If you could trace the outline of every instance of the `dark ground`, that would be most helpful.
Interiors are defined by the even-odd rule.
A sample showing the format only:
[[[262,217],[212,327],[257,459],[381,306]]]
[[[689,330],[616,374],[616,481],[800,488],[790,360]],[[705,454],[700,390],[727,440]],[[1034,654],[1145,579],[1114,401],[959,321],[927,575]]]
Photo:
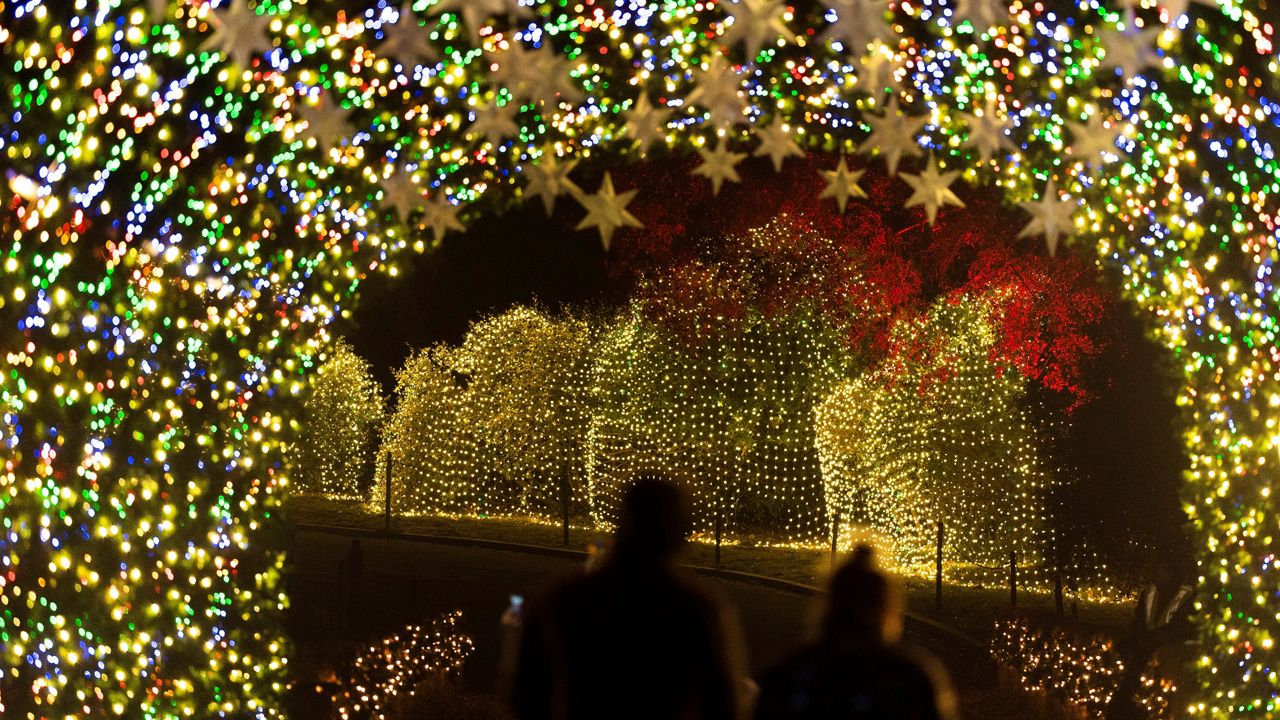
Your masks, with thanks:
[[[298,532],[292,550],[290,629],[295,642],[293,675],[299,679],[311,679],[323,666],[341,667],[358,648],[410,622],[423,621],[452,610],[462,610],[461,629],[473,638],[476,648],[464,667],[461,683],[472,693],[486,697],[495,691],[499,658],[500,619],[512,594],[530,596],[547,582],[576,568],[576,559],[463,546],[365,538],[361,540],[363,571],[354,614],[343,611],[344,567],[352,538],[311,532]],[[756,673],[781,659],[804,641],[814,598],[746,582],[705,577],[704,582],[736,606],[744,628],[751,667]],[[998,692],[995,668],[985,649],[908,618],[905,640],[938,656],[949,669],[967,718],[1031,718],[1018,699]]]

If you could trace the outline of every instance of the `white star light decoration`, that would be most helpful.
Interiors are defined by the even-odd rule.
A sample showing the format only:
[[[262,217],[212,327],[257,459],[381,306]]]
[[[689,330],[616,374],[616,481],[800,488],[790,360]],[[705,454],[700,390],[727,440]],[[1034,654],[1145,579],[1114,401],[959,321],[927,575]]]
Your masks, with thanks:
[[[1056,188],[1055,181],[1050,178],[1040,199],[1036,201],[1025,201],[1018,204],[1033,217],[1019,233],[1018,238],[1040,235],[1044,235],[1050,256],[1055,256],[1059,243],[1059,235],[1072,236],[1075,232],[1073,217],[1078,207],[1078,203],[1070,199],[1062,198]]]
[[[905,207],[924,206],[930,226],[935,224],[938,211],[942,206],[951,205],[962,208],[966,206],[949,187],[959,175],[960,171],[940,172],[936,161],[931,157],[924,170],[918,174],[903,173],[901,177],[913,188],[913,193],[905,203]]]
[[[448,231],[464,232],[465,228],[457,216],[461,208],[449,201],[443,192],[437,192],[428,202],[422,205],[423,212],[419,222],[419,227],[424,230],[431,230],[434,244],[439,245]]]
[[[1130,12],[1123,30],[1116,28],[1105,28],[1100,30],[1097,37],[1097,44],[1104,52],[1100,64],[1102,68],[1118,69],[1125,80],[1130,80],[1142,74],[1146,69],[1157,66],[1161,60],[1155,48],[1156,38],[1161,31],[1157,28],[1142,30],[1138,28],[1132,12]]]
[[[1067,122],[1072,141],[1068,151],[1081,162],[1098,166],[1111,162],[1118,154],[1117,141],[1121,135],[1120,128],[1113,122],[1109,128],[1099,113],[1094,113],[1084,122]]]
[[[224,6],[209,14],[214,31],[201,45],[201,49],[219,51],[237,67],[248,69],[252,57],[262,55],[273,50],[273,45],[268,35],[270,18],[249,7],[246,0],[233,0],[229,7]]]
[[[779,0],[738,0],[725,5],[726,10],[732,21],[725,35],[726,44],[732,45],[740,42],[744,45],[748,59],[754,58],[759,52],[762,45],[771,44],[780,38],[785,38],[790,34],[785,22],[786,9]]]
[[[767,156],[771,159],[775,172],[780,171],[786,158],[791,157],[802,157],[804,153],[794,140],[791,133],[785,125],[775,124],[768,127],[756,127],[754,134],[761,142],[752,155],[756,157]]]
[[[697,73],[694,90],[688,95],[687,104],[700,106],[710,112],[710,125],[723,129],[745,122],[745,100],[742,96],[740,76],[722,55],[716,54],[708,60],[706,68],[700,69]]]
[[[713,151],[702,148],[696,150],[704,162],[691,172],[707,178],[711,181],[714,196],[718,194],[724,181],[739,182],[741,178],[734,167],[746,157],[746,153],[738,153],[728,150],[726,140],[722,137]]]
[[[582,190],[567,176],[578,166],[579,160],[575,159],[561,163],[553,147],[548,146],[543,148],[538,162],[525,165],[524,170],[527,176],[527,184],[525,190],[525,198],[536,196],[541,198],[546,213],[549,217],[553,213],[556,197],[567,193],[576,197],[582,197]]]
[[[671,111],[663,107],[655,107],[651,105],[647,95],[642,93],[639,98],[626,113],[625,128],[627,135],[636,142],[641,153],[645,154],[654,142],[664,140],[666,129],[666,124]]]
[[[468,134],[477,138],[482,137],[495,149],[501,146],[506,139],[515,136],[519,130],[518,126],[514,119],[516,110],[515,104],[510,102],[500,106],[494,104],[478,107],[473,110],[474,118],[470,126]]]
[[[327,90],[319,92],[315,104],[310,102],[304,97],[298,97],[297,117],[306,124],[301,130],[304,136],[315,141],[326,155],[351,135],[352,131],[347,119],[349,112],[343,108]]]
[[[842,215],[845,211],[850,198],[867,198],[866,192],[857,184],[866,170],[849,171],[845,157],[841,156],[835,171],[820,171],[827,183],[818,198],[835,198]]]
[[[410,214],[422,206],[423,198],[421,187],[414,181],[412,175],[403,169],[397,169],[394,173],[382,179],[379,184],[383,194],[381,204],[385,207],[389,207],[395,210],[401,222],[406,222]]]
[[[822,35],[826,39],[839,42],[845,51],[855,57],[864,52],[875,41],[888,42],[895,36],[887,20],[889,9],[888,3],[880,0],[823,0],[823,4],[829,11],[835,13],[835,19],[826,29]]]
[[[896,175],[899,162],[903,156],[918,157],[923,153],[916,137],[927,121],[927,116],[909,117],[903,115],[896,96],[890,100],[883,113],[878,116],[868,115],[863,118],[873,129],[864,142],[859,145],[858,152],[868,154],[876,150],[885,160],[890,176]]]
[[[529,51],[517,43],[513,42],[506,50],[489,54],[493,79],[500,85],[508,89],[517,101],[532,100],[554,108],[562,99],[572,103],[580,101],[585,95],[574,85],[569,74],[569,62],[553,52],[546,45]]]
[[[412,10],[412,0],[405,0],[404,5],[399,9],[395,22],[383,24],[381,29],[384,36],[383,42],[374,51],[382,56],[391,58],[408,72],[421,63],[435,60],[437,56],[427,39],[428,30],[419,24]]]
[[[478,46],[480,42],[480,30],[488,22],[494,18],[503,16],[528,17],[530,13],[528,8],[521,5],[515,0],[441,0],[430,8],[432,14],[450,13],[459,16],[467,29],[472,43]]]
[[[631,190],[621,193],[615,191],[610,173],[606,172],[598,193],[580,196],[580,202],[587,211],[586,217],[575,227],[579,230],[594,227],[598,230],[604,250],[609,250],[614,232],[621,227],[640,228],[644,225],[625,208],[636,195],[637,190]]]
[[[988,100],[980,113],[963,113],[962,118],[969,131],[963,146],[975,149],[984,164],[1003,150],[1012,148],[1012,143],[1006,134],[1006,122],[1000,117],[993,101]]]

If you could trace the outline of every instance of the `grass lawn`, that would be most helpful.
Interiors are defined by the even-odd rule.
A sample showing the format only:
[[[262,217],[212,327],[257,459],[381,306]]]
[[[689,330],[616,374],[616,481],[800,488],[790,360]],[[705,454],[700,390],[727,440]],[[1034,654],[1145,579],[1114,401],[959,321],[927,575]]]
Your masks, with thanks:
[[[945,583],[945,570],[942,609],[936,610],[933,578],[902,577],[910,612],[945,625],[982,643],[989,639],[993,621],[1011,610],[1008,587],[982,587]],[[392,528],[398,532],[499,541],[549,547],[564,547],[561,526],[518,518],[501,517],[485,518],[429,516],[393,517]],[[737,542],[722,546],[720,568],[819,586],[832,563],[828,549],[767,546]],[[319,524],[368,529],[382,529],[384,518],[357,501],[331,499],[318,496],[295,495],[286,500],[285,516],[290,522]],[[1102,631],[1117,637],[1125,631],[1132,609],[1131,604],[1075,600],[1079,627],[1084,633]],[[1047,618],[1055,613],[1052,593],[1018,588],[1018,610]],[[714,567],[714,544],[700,541],[688,544],[683,561],[692,565]],[[570,548],[585,549],[591,542],[605,539],[606,533],[584,528],[571,528]],[[1065,600],[1069,609],[1074,602],[1070,594]]]

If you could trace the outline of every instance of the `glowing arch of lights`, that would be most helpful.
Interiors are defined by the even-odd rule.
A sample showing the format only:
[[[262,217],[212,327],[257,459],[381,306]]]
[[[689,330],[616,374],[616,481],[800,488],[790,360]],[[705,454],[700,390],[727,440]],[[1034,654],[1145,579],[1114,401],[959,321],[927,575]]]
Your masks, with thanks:
[[[353,303],[360,281],[480,213],[496,211],[535,179],[546,193],[566,192],[608,225],[626,224],[578,158],[598,158],[615,170],[647,149],[756,151],[766,129],[809,149],[852,153],[873,126],[917,129],[902,168],[913,173],[931,156],[972,182],[996,184],[1015,202],[1074,202],[1072,229],[1155,321],[1160,336],[1185,364],[1190,467],[1184,496],[1200,548],[1201,715],[1273,717],[1280,694],[1280,573],[1273,468],[1280,456],[1280,369],[1275,286],[1280,121],[1275,0],[1038,3],[829,0],[786,7],[772,0],[636,2],[465,0],[342,3],[325,0],[0,1],[0,67],[7,82],[0,131],[5,186],[0,437],[6,449],[0,484],[0,703],[13,715],[266,716],[277,713],[286,671],[278,512],[283,480],[280,448],[291,432],[292,407],[328,321]],[[916,121],[875,122],[898,104]]]

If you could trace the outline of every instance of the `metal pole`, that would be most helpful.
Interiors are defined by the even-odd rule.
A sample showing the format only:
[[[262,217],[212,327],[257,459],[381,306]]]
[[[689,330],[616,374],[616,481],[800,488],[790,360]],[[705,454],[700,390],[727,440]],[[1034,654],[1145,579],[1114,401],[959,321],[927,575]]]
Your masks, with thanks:
[[[384,498],[384,532],[389,535],[391,531],[391,507],[392,485],[392,456],[391,452],[387,452],[386,456]]]
[[[935,610],[940,610],[942,605],[943,562],[944,523],[940,520],[937,524],[936,551],[935,601]]]
[[[561,475],[561,482],[562,525],[563,537],[563,545],[567,547],[570,541],[570,486],[567,475]]]
[[[839,513],[835,513],[832,518],[831,539],[831,545],[830,550],[833,563],[837,552],[839,527],[840,523],[840,517]]]
[[[721,563],[721,551],[723,524],[722,512],[718,507],[715,517],[715,566],[719,567]]]
[[[1011,606],[1017,607],[1017,564],[1016,551],[1010,550],[1010,565],[1009,576],[1010,590]]]

